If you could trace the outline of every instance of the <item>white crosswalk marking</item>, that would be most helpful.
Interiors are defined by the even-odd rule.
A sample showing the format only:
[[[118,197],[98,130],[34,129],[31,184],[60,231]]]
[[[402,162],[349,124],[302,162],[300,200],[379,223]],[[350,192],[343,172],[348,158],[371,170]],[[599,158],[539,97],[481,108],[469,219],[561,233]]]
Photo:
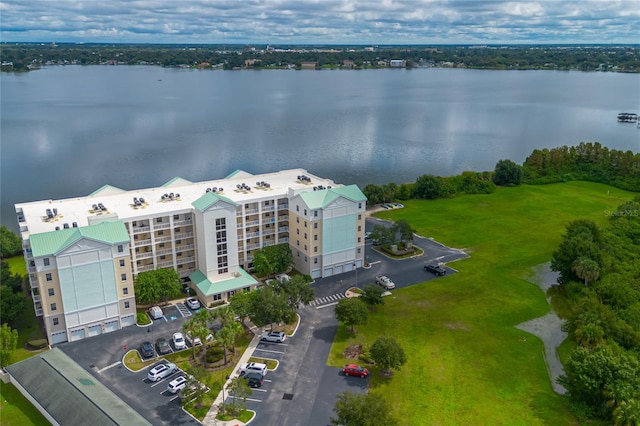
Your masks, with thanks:
[[[345,297],[344,293],[337,293],[337,294],[315,299],[308,304],[311,306],[317,306],[326,304],[337,301]]]

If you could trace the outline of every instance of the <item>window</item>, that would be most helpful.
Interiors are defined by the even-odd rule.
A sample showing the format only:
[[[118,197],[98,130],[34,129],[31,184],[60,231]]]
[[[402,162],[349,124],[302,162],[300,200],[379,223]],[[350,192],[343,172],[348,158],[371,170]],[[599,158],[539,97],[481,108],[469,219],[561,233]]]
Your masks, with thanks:
[[[361,241],[361,237],[358,237],[357,240],[358,243],[362,242]]]
[[[362,203],[360,203],[362,202],[358,203],[358,209],[361,209],[362,207]]]
[[[52,275],[51,273],[47,273],[46,276],[46,281],[52,281]]]
[[[299,223],[299,217],[296,217],[296,222]]]
[[[49,296],[53,296],[55,295],[54,290],[53,288],[49,288],[48,290],[48,294]]]
[[[317,253],[318,251],[318,246],[314,246],[314,253]]]
[[[358,228],[358,232],[362,231],[361,230],[361,226],[359,224]]]
[[[137,222],[135,221],[133,221],[132,224],[133,227],[136,227],[137,226]]]
[[[297,251],[297,257],[300,257],[300,251]]]
[[[299,246],[300,244],[299,240],[296,240],[296,245]]]
[[[165,246],[165,244],[163,243],[159,243],[159,247],[161,248]]]
[[[137,246],[135,249],[136,254],[137,253],[139,252],[139,248]]]
[[[219,230],[226,229],[226,219],[224,218],[219,218],[217,219],[216,220],[216,230]]]
[[[167,258],[165,257],[167,256],[164,255],[160,256],[161,261],[162,260],[165,260]]]
[[[228,272],[228,268],[222,268],[218,269],[218,274],[223,274]]]
[[[298,204],[296,207],[296,212],[300,212],[298,211],[300,210]]]
[[[125,274],[121,274],[121,281],[126,281],[127,279],[127,275]]]
[[[44,266],[48,266],[50,265],[50,261],[49,258],[45,258],[43,259],[44,265]]]
[[[134,235],[134,240],[137,240],[138,239],[138,235],[136,235],[138,234]]]
[[[308,237],[307,238],[307,233],[304,233],[304,238],[307,239]]]
[[[158,233],[158,235],[163,235],[164,231],[162,230],[157,231]]]
[[[307,256],[304,257],[304,262],[306,263],[308,260]]]
[[[130,302],[126,301],[124,303],[124,307],[125,309],[129,309],[130,305]]]
[[[307,216],[307,211],[308,210],[304,209],[304,216]]]
[[[217,243],[223,243],[227,241],[227,236],[226,231],[217,231],[216,233]]]
[[[128,295],[128,287],[124,287],[123,290],[123,295]]]
[[[59,325],[59,320],[56,316],[56,318],[53,318],[53,324],[54,326]]]
[[[118,245],[117,248],[118,253],[123,253],[124,251],[124,246],[122,245]]]
[[[177,252],[176,255],[176,257],[181,257],[182,256],[182,252]]]
[[[358,248],[357,251],[358,254],[362,253],[361,252],[361,248]]]
[[[162,217],[158,217],[156,220],[157,223],[162,223]]]
[[[264,202],[264,205],[267,206],[270,204],[270,201],[268,200]]]
[[[318,212],[316,209],[314,212],[314,217],[318,217]]]
[[[362,215],[360,213],[358,216],[358,220],[361,220],[362,219]]]
[[[318,240],[318,236],[316,233],[314,236],[314,241],[317,241]]]
[[[296,229],[297,236],[298,235],[300,234],[299,229]]]
[[[314,264],[317,264],[318,262],[318,258],[314,258]]]
[[[227,253],[227,243],[217,244],[217,254],[220,255],[226,255]]]
[[[304,246],[304,250],[307,251],[307,246],[306,243]]]
[[[173,217],[174,220],[179,220],[180,217],[179,214],[175,214]]]
[[[180,232],[180,227],[176,227],[174,231],[176,232]]]
[[[220,268],[228,266],[228,260],[227,256],[219,256],[218,259],[218,267]]]
[[[307,223],[305,220],[304,225],[305,229],[307,227]]]
[[[181,240],[176,240],[176,245],[177,245],[181,244]]]
[[[50,307],[51,311],[55,311],[57,310],[57,306],[56,303],[51,303]]]
[[[216,294],[213,296],[213,300],[215,301],[218,301],[222,299],[221,294]]]
[[[318,223],[314,223],[314,229],[317,229],[318,227]]]

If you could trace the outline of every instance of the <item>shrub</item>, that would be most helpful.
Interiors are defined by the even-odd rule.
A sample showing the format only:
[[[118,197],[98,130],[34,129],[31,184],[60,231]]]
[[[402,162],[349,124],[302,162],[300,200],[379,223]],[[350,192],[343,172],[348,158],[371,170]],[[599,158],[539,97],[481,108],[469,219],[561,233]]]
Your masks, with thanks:
[[[151,321],[148,315],[144,312],[139,312],[136,317],[137,319],[137,324],[142,325],[146,325],[151,323]]]
[[[36,339],[28,341],[26,343],[27,348],[31,350],[37,350],[42,349],[48,346],[48,341],[45,339]]]

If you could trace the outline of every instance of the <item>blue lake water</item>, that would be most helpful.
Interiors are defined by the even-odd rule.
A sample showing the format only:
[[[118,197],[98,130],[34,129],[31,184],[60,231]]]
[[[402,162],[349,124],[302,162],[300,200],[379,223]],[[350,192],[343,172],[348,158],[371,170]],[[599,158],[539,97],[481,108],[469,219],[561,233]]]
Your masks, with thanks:
[[[640,112],[640,74],[533,71],[497,71],[450,69],[331,71],[211,71],[170,69],[145,66],[71,66],[47,68],[23,74],[1,74],[1,223],[17,230],[13,205],[17,202],[87,195],[106,183],[126,189],[157,186],[178,175],[193,181],[220,178],[239,168],[255,174],[298,167],[340,183],[375,184],[411,182],[423,174],[451,175],[467,170],[492,170],[498,160],[508,158],[521,164],[533,149],[597,141],[613,149],[640,151],[640,130],[635,125],[616,122],[618,112]]]

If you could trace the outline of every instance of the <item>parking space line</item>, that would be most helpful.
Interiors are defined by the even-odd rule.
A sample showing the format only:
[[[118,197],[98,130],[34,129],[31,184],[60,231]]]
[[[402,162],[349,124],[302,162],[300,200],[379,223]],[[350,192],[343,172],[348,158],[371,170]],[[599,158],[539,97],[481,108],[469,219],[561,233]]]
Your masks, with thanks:
[[[258,350],[266,352],[273,353],[284,354],[285,352],[271,350],[256,348],[256,350]]]
[[[339,303],[337,302],[333,302],[331,303],[315,307],[317,308],[315,309],[320,309],[325,308],[331,306],[337,305]]]
[[[170,402],[175,400],[175,399],[179,398],[179,395],[176,394],[174,397],[169,400]]]
[[[121,364],[122,362],[120,361],[118,361],[114,363],[103,368],[99,370],[98,369],[98,373],[100,373],[111,368]]]
[[[251,398],[246,398],[246,401],[258,402],[262,402],[262,400],[255,399]]]
[[[268,392],[267,390],[263,389],[258,389],[255,388],[251,390],[253,391],[266,392],[264,393]]]

